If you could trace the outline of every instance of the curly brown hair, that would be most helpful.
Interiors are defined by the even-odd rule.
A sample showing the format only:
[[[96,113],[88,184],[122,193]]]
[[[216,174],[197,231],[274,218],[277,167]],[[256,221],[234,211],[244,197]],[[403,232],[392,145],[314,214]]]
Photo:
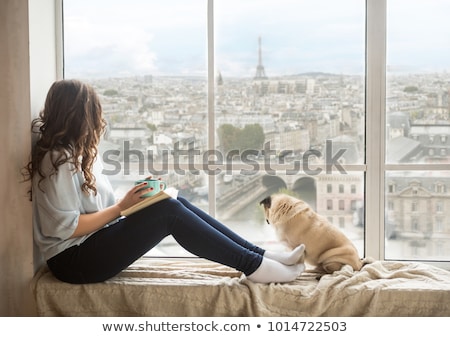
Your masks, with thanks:
[[[74,165],[76,171],[81,171],[84,176],[84,182],[81,188],[84,193],[97,193],[92,167],[98,152],[97,147],[107,124],[104,118],[100,101],[92,86],[77,80],[61,80],[53,83],[47,95],[44,108],[36,119],[32,120],[31,131],[37,133],[37,142],[33,148],[30,161],[25,167],[26,175],[26,180],[32,180],[37,173],[40,177],[39,183],[47,177],[40,166],[47,152],[51,153],[50,159],[54,170],[49,175],[56,174],[60,165],[68,162]]]

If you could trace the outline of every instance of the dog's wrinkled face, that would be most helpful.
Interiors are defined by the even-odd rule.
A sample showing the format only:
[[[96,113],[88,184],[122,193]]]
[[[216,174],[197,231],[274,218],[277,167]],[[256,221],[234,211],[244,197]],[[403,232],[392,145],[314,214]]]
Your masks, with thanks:
[[[305,202],[301,200],[288,195],[282,194],[274,194],[262,200],[259,204],[264,206],[264,213],[267,223],[276,226],[281,223],[285,223],[286,222],[295,215],[304,211],[310,210],[309,205]]]

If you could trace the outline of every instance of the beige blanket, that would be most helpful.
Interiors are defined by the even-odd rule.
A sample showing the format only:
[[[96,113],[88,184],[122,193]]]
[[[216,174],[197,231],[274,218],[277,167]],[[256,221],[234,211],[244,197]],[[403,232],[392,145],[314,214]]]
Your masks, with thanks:
[[[360,272],[355,272],[349,267],[345,267],[340,271],[317,279],[318,275],[312,272],[305,272],[296,281],[285,284],[275,284],[263,285],[250,282],[242,274],[222,265],[202,260],[159,260],[148,258],[142,258],[119,275],[104,283],[84,285],[72,285],[57,281],[45,267],[36,274],[32,284],[39,315],[46,316],[209,316],[450,316],[450,272],[424,264],[392,262],[374,262],[365,266]]]

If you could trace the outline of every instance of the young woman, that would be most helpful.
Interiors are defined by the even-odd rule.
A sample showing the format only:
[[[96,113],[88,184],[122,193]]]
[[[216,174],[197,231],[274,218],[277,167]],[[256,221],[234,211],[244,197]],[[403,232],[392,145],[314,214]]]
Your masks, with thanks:
[[[62,281],[79,284],[105,281],[117,274],[146,253],[168,235],[172,235],[180,245],[193,254],[234,268],[244,273],[251,281],[263,283],[293,281],[304,269],[304,265],[297,262],[303,254],[304,246],[300,246],[290,252],[269,252],[248,242],[219,222],[181,197],[164,200],[124,218],[120,216],[120,212],[140,201],[140,196],[150,191],[143,183],[132,187],[119,201],[115,200],[111,186],[106,176],[101,174],[101,164],[98,158],[98,145],[106,124],[103,118],[99,98],[91,86],[76,80],[62,80],[54,83],[49,90],[43,111],[32,123],[32,128],[37,131],[38,137],[31,159],[26,168],[27,178],[31,180],[31,195],[33,206],[34,239],[53,274]]]

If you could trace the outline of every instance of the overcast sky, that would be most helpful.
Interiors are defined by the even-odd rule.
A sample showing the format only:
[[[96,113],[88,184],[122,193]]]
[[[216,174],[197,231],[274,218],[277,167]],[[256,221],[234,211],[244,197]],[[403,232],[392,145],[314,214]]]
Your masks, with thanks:
[[[215,11],[215,50],[216,68],[225,76],[254,77],[258,60],[258,36],[262,37],[262,60],[267,76],[286,75],[312,71],[332,72],[342,74],[363,74],[364,67],[365,0],[217,0],[214,5]],[[206,75],[207,37],[206,26],[207,0],[64,0],[65,68],[66,77],[79,77],[83,78],[140,75]],[[388,64],[392,70],[409,72],[450,70],[450,0],[388,0]]]

